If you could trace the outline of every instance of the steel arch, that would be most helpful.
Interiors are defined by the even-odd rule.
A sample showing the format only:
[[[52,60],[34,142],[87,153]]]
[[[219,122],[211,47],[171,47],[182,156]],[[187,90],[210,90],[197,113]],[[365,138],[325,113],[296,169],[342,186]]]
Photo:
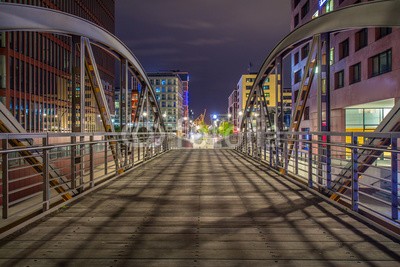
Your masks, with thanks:
[[[384,0],[378,1],[368,2],[342,8],[335,11],[324,14],[319,17],[312,20],[293,31],[278,43],[276,46],[266,58],[259,71],[247,100],[240,128],[243,131],[246,119],[251,111],[250,111],[252,99],[256,97],[256,91],[258,86],[262,83],[265,76],[271,73],[275,66],[275,61],[277,57],[286,55],[299,44],[310,39],[314,36],[324,33],[335,32],[354,28],[375,27],[393,27],[400,26],[400,1],[396,0]]]
[[[45,32],[59,34],[74,35],[86,37],[92,42],[99,47],[113,52],[128,61],[132,70],[143,85],[150,89],[149,91],[154,101],[160,124],[165,132],[165,127],[159,106],[156,100],[155,94],[145,71],[139,61],[130,49],[118,38],[108,31],[91,22],[74,15],[54,10],[41,7],[27,5],[7,3],[0,3],[0,31],[20,31]]]

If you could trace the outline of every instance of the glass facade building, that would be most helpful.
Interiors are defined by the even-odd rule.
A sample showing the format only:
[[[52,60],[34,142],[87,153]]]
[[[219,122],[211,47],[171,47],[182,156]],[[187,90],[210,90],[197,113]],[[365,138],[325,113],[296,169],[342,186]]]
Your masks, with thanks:
[[[76,130],[83,131],[102,131],[102,126],[97,115],[98,111],[90,89],[86,89],[85,94],[85,129],[81,129],[72,125],[72,90],[76,90],[79,97],[80,85],[72,89],[72,61],[71,48],[72,38],[64,35],[35,32],[1,32],[0,37],[0,100],[11,112],[27,132],[63,131],[68,132]],[[115,32],[115,4],[113,0],[103,0],[99,1],[93,0],[80,1],[50,0],[20,0],[16,1],[0,1],[1,2],[10,2],[44,7],[69,13],[86,19],[113,33]],[[114,109],[114,102],[113,91],[115,75],[115,62],[114,58],[97,47],[92,47],[95,56],[109,106],[112,114]],[[79,118],[75,118],[78,123]]]

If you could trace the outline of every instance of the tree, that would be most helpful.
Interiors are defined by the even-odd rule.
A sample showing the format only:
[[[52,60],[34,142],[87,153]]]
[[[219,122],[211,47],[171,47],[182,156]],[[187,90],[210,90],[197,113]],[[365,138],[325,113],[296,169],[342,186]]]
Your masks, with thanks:
[[[203,134],[209,134],[209,126],[203,122],[201,122],[199,126],[200,127],[198,131]]]
[[[233,134],[234,125],[232,123],[224,121],[225,122],[221,122],[220,126],[218,128],[218,134],[219,134],[225,137],[225,136],[229,136],[229,135]]]

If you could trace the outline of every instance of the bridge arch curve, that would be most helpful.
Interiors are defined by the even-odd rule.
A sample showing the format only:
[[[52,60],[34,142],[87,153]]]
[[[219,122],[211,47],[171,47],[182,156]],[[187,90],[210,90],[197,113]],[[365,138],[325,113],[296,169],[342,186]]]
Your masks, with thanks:
[[[300,44],[310,40],[314,36],[321,34],[368,27],[396,27],[400,26],[400,1],[394,0],[383,0],[379,1],[373,1],[345,7],[322,15],[306,23],[293,31],[281,40],[267,56],[259,70],[247,100],[246,105],[240,127],[242,132],[245,126],[245,118],[249,117],[252,103],[256,97],[256,91],[259,85],[262,84],[264,77],[269,75],[274,68],[277,57],[287,55]]]

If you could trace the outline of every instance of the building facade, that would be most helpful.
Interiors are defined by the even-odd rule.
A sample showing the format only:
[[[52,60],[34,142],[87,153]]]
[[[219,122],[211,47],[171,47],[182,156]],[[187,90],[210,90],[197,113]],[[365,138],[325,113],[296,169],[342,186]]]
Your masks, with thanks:
[[[229,119],[229,120],[234,126],[234,132],[237,132],[239,125],[239,107],[238,90],[236,89],[234,89],[231,94],[228,98],[228,114],[230,114],[231,115]]]
[[[184,96],[184,92],[182,80],[180,76],[174,72],[161,72],[157,73],[149,73],[148,76],[155,92],[156,96],[164,121],[167,132],[176,133],[179,137],[184,133],[185,117]]]
[[[73,90],[79,95],[80,88],[71,88],[71,38],[63,35],[32,32],[11,32],[9,33],[0,33],[0,100],[10,111],[24,128],[29,132],[58,131],[98,131],[101,124],[98,120],[96,103],[90,89],[86,89],[85,102],[85,129],[80,129],[78,125],[72,125],[72,100]],[[2,1],[40,6],[69,13],[91,21],[113,33],[115,32],[115,4],[113,0],[64,1],[60,0],[40,0],[20,1]],[[94,46],[93,48],[108,103],[112,114],[114,110],[114,102],[113,91],[115,75],[115,61],[113,57]],[[75,118],[78,123],[79,118]]]
[[[394,59],[399,58],[400,48],[397,44],[400,42],[400,30],[393,28],[364,28],[335,33],[330,35],[330,83],[331,115],[331,131],[339,132],[350,131],[373,131],[379,124],[400,96],[400,62]],[[350,5],[369,1],[351,0],[292,0],[292,21],[291,26],[292,30],[320,15]],[[292,85],[293,95],[297,95],[302,77],[310,44],[304,44],[292,52]],[[316,87],[314,80],[301,125],[301,130],[310,130],[314,131],[318,129]],[[327,55],[323,51],[323,58]]]
[[[237,88],[233,91],[228,100],[229,104],[229,108],[232,107],[232,111],[237,113],[231,113],[233,118],[238,118],[232,122],[237,123],[237,125],[234,124],[236,128],[240,127],[241,119],[245,109],[247,100],[257,75],[256,73],[251,73],[249,74],[243,74],[239,80],[237,84]],[[270,112],[274,114],[276,106],[280,104],[280,94],[277,90],[277,80],[275,74],[270,74],[265,80],[263,84],[263,89],[266,103]],[[291,90],[283,89],[283,102],[284,108],[290,108],[292,100],[291,99]],[[237,109],[236,109],[231,105],[235,105],[236,103]],[[234,99],[236,94],[236,100]],[[227,111],[230,112],[230,110]]]

